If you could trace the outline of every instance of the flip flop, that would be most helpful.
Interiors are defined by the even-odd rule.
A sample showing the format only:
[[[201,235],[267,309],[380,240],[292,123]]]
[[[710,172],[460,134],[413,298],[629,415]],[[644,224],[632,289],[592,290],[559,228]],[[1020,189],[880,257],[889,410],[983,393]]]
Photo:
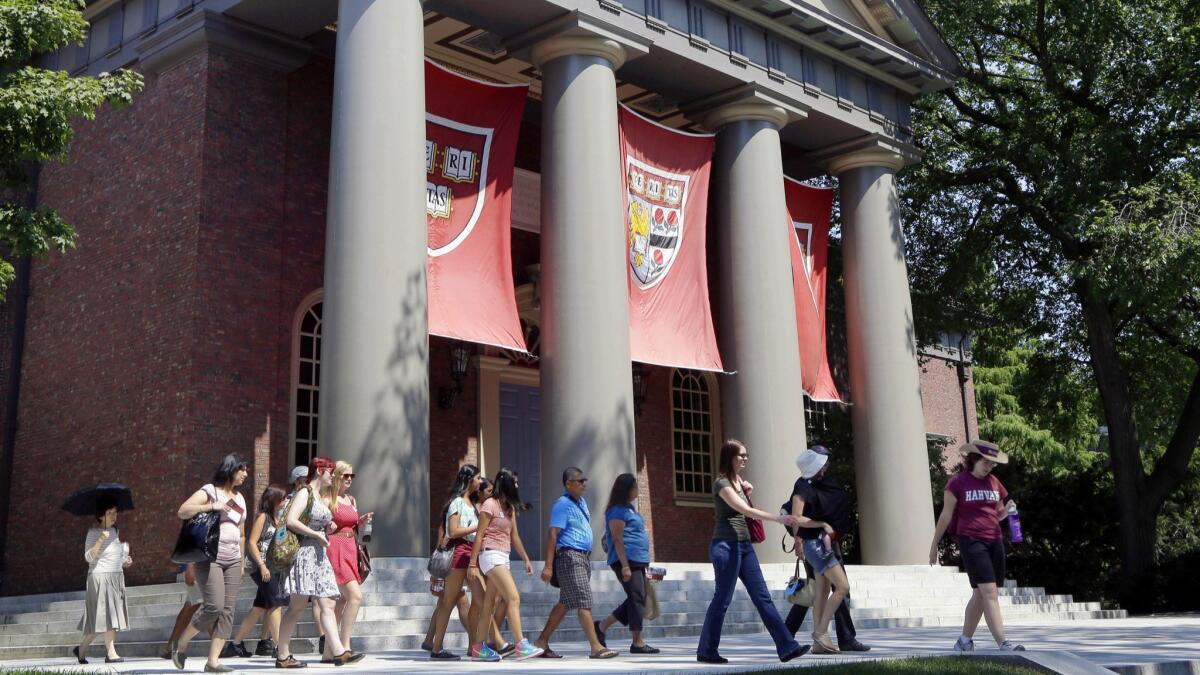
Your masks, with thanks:
[[[619,655],[614,651],[606,648],[600,652],[592,654],[588,657],[591,659],[610,659]]]
[[[555,652],[551,649],[547,647],[537,658],[558,659],[564,658],[561,655]]]

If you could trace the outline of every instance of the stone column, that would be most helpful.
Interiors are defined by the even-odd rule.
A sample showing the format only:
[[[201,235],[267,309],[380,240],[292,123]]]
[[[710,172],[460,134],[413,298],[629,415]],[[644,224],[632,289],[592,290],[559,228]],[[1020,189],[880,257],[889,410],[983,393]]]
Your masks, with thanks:
[[[420,0],[340,0],[333,102],[326,246],[319,446],[320,454],[354,463],[357,476],[354,491],[363,509],[375,511],[373,553],[380,556],[427,556],[429,551],[429,431],[424,142],[423,17]]]
[[[877,148],[848,153],[829,161],[829,171],[839,177],[842,213],[845,297],[860,531],[864,563],[876,565],[926,564],[934,523],[914,328],[898,202],[893,174],[904,165],[904,157],[896,151]]]
[[[530,55],[543,74],[541,218],[541,428],[542,506],[545,514],[562,491],[561,470],[574,464],[589,475],[588,500],[592,506],[595,541],[594,558],[604,558],[599,542],[603,529],[602,505],[617,474],[636,471],[628,311],[627,263],[614,70],[624,62],[626,55],[621,42],[605,37],[575,34],[552,37],[534,44]]]
[[[756,486],[751,498],[757,507],[774,514],[787,499],[798,473],[793,461],[806,444],[802,383],[790,255],[789,226],[785,202],[779,129],[802,112],[778,102],[752,94],[722,102],[697,117],[717,133],[716,155],[713,167],[714,219],[717,246],[710,253],[716,257],[715,306],[721,352],[726,369],[736,373],[720,378],[725,436],[741,439],[751,456],[743,476]],[[794,562],[794,555],[783,553],[778,543],[783,532],[782,526],[766,523],[767,541],[755,551],[763,562]]]

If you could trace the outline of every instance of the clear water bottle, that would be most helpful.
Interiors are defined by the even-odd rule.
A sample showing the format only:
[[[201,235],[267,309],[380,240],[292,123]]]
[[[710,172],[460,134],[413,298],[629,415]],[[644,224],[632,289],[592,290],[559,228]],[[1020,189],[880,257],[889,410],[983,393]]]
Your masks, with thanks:
[[[372,524],[370,520],[362,526],[361,531],[361,538],[364,543],[370,542],[372,534]]]
[[[1013,543],[1019,543],[1023,542],[1023,533],[1017,508],[1015,503],[1010,503],[1007,508],[1007,517],[1009,528],[1010,538]]]

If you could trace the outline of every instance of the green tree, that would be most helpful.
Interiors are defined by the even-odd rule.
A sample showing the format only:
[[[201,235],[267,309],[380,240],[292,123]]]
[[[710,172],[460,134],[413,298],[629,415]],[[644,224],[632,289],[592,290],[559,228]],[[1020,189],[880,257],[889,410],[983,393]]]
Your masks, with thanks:
[[[106,102],[119,107],[131,103],[133,94],[142,88],[142,76],[126,69],[94,77],[71,77],[63,71],[50,71],[29,65],[36,55],[52,52],[68,44],[83,44],[88,26],[83,16],[84,0],[0,0],[0,193],[10,196],[0,204],[0,244],[13,256],[42,256],[53,250],[62,252],[75,244],[76,231],[51,208],[28,209],[18,197],[30,188],[30,168],[46,160],[65,160],[72,136],[72,122],[77,118],[94,119],[97,110]],[[15,273],[10,261],[0,258],[0,301]]]
[[[955,88],[919,99],[913,130],[927,156],[902,179],[918,316],[930,327],[1006,327],[1020,331],[1046,363],[1064,371],[1074,364],[1089,368],[1105,426],[1114,486],[1121,560],[1130,589],[1149,582],[1155,562],[1156,517],[1169,495],[1185,481],[1200,433],[1200,200],[1200,4],[1163,0],[983,0],[971,3],[926,0],[925,8],[963,60],[963,76]]]

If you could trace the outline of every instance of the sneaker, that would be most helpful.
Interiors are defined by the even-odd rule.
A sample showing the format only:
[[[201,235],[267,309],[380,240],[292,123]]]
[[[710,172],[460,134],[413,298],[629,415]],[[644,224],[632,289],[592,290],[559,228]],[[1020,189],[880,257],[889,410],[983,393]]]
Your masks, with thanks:
[[[421,644],[421,649],[427,652],[432,652],[433,648],[432,644],[428,641],[423,641]]]
[[[505,643],[503,646],[497,649],[494,646],[493,648],[502,658],[507,657],[515,651],[516,647],[515,643]]]
[[[444,649],[439,651],[430,653],[430,660],[454,661],[458,661],[462,658],[460,656]]]
[[[219,658],[223,659],[234,658],[238,656],[235,644],[231,641],[225,642],[225,644],[220,653]]]
[[[964,636],[960,636],[956,642],[953,649],[957,653],[973,652],[975,648],[974,641],[970,638],[965,638]]]
[[[234,650],[238,658],[247,658],[251,657],[251,653],[247,650],[244,644],[244,641],[240,641],[234,645]]]
[[[998,649],[1002,651],[1010,651],[1021,652],[1025,651],[1025,647],[1023,645],[1011,643],[1009,640],[1006,640],[999,645]]]
[[[469,655],[472,660],[479,661],[496,662],[500,661],[502,657],[498,653],[485,643],[480,643],[471,647],[469,651]]]
[[[516,645],[513,657],[517,660],[523,660],[540,656],[544,651],[543,649],[535,646],[526,639]]]
[[[258,640],[254,654],[254,656],[273,656],[275,651],[275,643],[270,639]]]

